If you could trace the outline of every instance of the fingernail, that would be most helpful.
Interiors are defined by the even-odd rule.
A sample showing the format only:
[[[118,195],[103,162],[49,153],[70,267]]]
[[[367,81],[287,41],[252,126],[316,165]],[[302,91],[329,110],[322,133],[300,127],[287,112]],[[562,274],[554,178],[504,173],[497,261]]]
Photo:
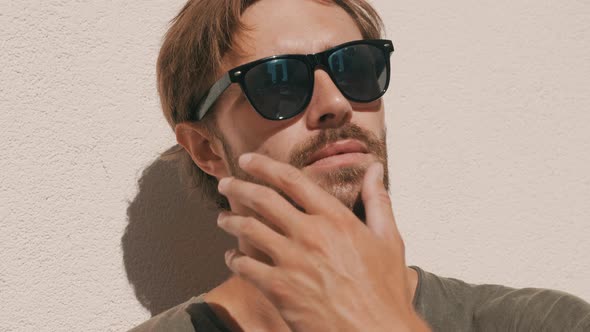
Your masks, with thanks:
[[[383,180],[384,172],[384,165],[382,163],[378,163],[377,179],[378,181],[382,181]]]
[[[253,157],[251,153],[246,153],[241,155],[238,161],[240,166],[243,167],[247,165],[252,159],[252,157]]]
[[[217,224],[220,225],[221,225],[225,224],[226,218],[228,214],[227,212],[220,212],[217,219]]]
[[[234,250],[232,249],[225,251],[225,258],[226,262],[228,262],[232,256],[234,252]]]
[[[218,184],[218,189],[220,192],[225,190],[226,189],[228,185],[231,180],[231,178],[230,177],[226,177],[221,179]]]

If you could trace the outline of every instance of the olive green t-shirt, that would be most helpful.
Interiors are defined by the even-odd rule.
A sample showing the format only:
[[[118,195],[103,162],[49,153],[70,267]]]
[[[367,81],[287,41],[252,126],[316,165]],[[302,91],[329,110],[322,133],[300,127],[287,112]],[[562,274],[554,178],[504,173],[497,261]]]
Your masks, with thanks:
[[[431,327],[433,331],[457,332],[464,331],[479,331],[483,332],[494,331],[508,332],[515,331],[560,331],[590,332],[590,304],[578,297],[562,291],[538,288],[527,288],[517,289],[500,285],[488,284],[471,284],[457,279],[438,276],[415,266],[409,266],[418,272],[418,282],[413,301],[415,310]],[[231,332],[215,315],[203,299],[204,293],[152,318],[130,331],[135,332],[152,331],[183,332]]]

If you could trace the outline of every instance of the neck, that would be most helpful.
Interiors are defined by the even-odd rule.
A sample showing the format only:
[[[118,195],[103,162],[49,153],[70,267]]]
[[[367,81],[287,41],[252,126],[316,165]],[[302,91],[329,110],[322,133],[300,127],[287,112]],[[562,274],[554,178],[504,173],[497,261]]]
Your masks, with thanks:
[[[233,332],[255,331],[260,332],[290,332],[290,329],[276,308],[265,296],[261,291],[249,282],[233,274],[233,276],[206,294],[204,298],[219,319]],[[244,242],[238,240],[238,248],[245,254],[268,264],[272,262],[271,258]],[[410,268],[406,267],[406,273],[409,283],[411,298],[414,297],[418,279],[417,272]],[[243,215],[256,215],[241,206],[232,206],[232,211],[238,211]],[[274,226],[267,223],[270,228]]]
[[[265,297],[263,293],[247,281],[235,275],[233,275],[227,280],[206,294],[204,298],[221,321],[233,332],[256,331],[265,331],[287,332],[291,331],[273,304]]]
[[[221,321],[233,332],[255,331],[266,332],[290,332],[291,330],[282,318],[274,305],[265,297],[263,293],[246,280],[234,275],[224,282],[206,294],[204,298]],[[411,298],[414,298],[418,280],[418,276],[416,271],[406,266],[406,273],[409,283]]]

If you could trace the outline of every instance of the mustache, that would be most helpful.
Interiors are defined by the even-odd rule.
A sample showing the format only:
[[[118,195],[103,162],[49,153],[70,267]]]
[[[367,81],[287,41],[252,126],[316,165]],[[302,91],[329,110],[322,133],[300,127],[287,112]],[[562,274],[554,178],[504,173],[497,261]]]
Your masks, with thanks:
[[[348,123],[338,128],[329,128],[321,130],[318,134],[300,143],[294,147],[290,157],[289,163],[294,166],[300,169],[306,166],[309,162],[312,155],[316,152],[322,149],[329,144],[342,140],[349,139],[354,139],[363,143],[367,146],[368,152],[380,158],[385,155],[385,147],[381,139],[371,132],[366,130],[355,124]]]

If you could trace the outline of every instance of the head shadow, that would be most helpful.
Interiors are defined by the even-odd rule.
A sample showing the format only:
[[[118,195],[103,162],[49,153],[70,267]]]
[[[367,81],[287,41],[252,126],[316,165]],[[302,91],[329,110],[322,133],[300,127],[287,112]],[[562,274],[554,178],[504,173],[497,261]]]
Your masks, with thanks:
[[[236,241],[216,226],[217,211],[214,206],[201,196],[199,192],[192,193],[180,181],[178,165],[174,162],[157,159],[151,165],[144,169],[138,183],[138,192],[127,208],[128,223],[121,239],[124,264],[128,279],[133,287],[138,300],[153,316],[204,292],[209,290],[224,281],[231,274],[223,261],[224,251],[232,247],[236,247]]]

